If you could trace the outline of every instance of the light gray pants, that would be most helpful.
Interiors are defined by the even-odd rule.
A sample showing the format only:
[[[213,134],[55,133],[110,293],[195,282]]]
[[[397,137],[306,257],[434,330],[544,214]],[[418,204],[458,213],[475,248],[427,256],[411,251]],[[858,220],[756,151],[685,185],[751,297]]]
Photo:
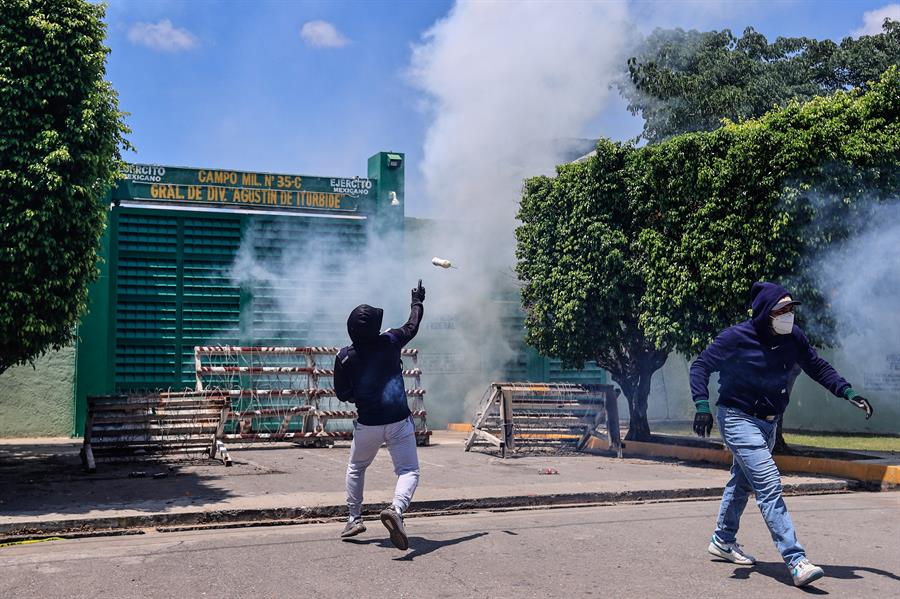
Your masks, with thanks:
[[[360,517],[363,499],[365,472],[376,456],[382,443],[386,444],[391,456],[395,473],[398,477],[393,502],[393,506],[402,514],[407,510],[417,486],[420,474],[416,447],[415,428],[411,417],[401,421],[385,425],[367,426],[354,421],[354,434],[346,476],[347,500],[351,519]]]

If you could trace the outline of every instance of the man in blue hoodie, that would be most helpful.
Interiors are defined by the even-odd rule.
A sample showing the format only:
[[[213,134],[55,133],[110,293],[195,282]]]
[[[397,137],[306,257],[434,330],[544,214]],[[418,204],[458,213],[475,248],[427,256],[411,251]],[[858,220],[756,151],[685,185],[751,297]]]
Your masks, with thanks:
[[[797,365],[812,378],[836,396],[845,398],[855,406],[864,410],[868,420],[873,410],[868,400],[858,394],[824,359],[820,358],[802,330],[793,323],[795,306],[799,304],[785,288],[772,283],[753,283],[751,291],[752,318],[723,331],[700,355],[690,368],[690,385],[696,412],[693,429],[701,438],[710,435],[714,419],[709,406],[708,384],[711,372],[720,372],[716,417],[721,435],[734,457],[730,479],[723,494],[715,532],[708,547],[709,553],[738,564],[749,565],[756,562],[736,541],[741,515],[752,491],[775,543],[791,573],[795,586],[804,586],[824,576],[823,569],[811,564],[798,540],[783,498],[780,475],[771,453],[775,443],[777,425],[788,404],[791,385]]]
[[[388,530],[392,544],[404,551],[409,546],[402,515],[408,508],[420,478],[415,433],[402,374],[401,349],[416,335],[423,315],[425,292],[420,280],[418,286],[411,291],[411,312],[408,320],[402,327],[380,334],[384,310],[364,304],[355,308],[348,317],[347,326],[352,345],[341,349],[335,360],[334,385],[338,399],[356,404],[358,417],[354,424],[354,433],[346,476],[347,500],[349,511],[348,521],[341,534],[342,538],[352,537],[367,530],[361,517],[365,473],[383,443],[387,445],[398,479],[392,506],[382,511],[379,518]]]

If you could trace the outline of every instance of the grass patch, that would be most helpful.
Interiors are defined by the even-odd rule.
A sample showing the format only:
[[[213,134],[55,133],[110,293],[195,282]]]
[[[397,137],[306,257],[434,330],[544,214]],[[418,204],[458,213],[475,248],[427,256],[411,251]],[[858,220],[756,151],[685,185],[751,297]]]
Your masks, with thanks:
[[[788,445],[803,445],[821,448],[893,452],[900,452],[900,437],[861,435],[837,435],[806,433],[789,433],[785,432],[784,437]]]
[[[788,432],[784,434],[785,440],[789,445],[802,445],[820,448],[848,450],[895,452],[900,453],[900,437],[886,436],[815,433]],[[694,435],[691,425],[687,423],[653,423],[650,432],[690,437]],[[712,439],[719,440],[718,430],[714,429],[712,435]]]

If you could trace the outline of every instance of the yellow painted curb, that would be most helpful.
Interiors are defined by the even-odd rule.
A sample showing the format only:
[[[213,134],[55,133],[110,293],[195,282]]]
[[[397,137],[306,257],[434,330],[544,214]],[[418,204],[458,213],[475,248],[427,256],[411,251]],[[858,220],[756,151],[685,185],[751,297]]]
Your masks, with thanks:
[[[821,458],[776,455],[774,460],[782,472],[819,474],[844,478],[885,485],[900,485],[900,466]],[[624,442],[623,455],[630,455],[677,458],[688,461],[700,461],[728,465],[732,463],[731,453],[726,449],[702,448],[633,441]],[[608,450],[608,443],[603,439],[591,436],[584,450]]]
[[[725,449],[704,448],[670,445],[654,443],[631,441],[624,442],[623,454],[659,457],[670,457],[690,461],[701,461],[727,465],[732,463],[731,453]],[[584,449],[608,450],[608,444],[606,440],[596,437],[590,437]]]
[[[66,540],[60,537],[45,537],[47,538],[30,539],[8,542],[4,543],[0,543],[0,548],[3,548],[20,545],[24,545],[40,543],[52,541]]]
[[[457,432],[470,432],[473,428],[471,424],[467,423],[449,423],[447,426],[447,430]]]
[[[894,465],[865,463],[865,461],[850,461],[821,458],[813,458],[797,456],[775,456],[776,463],[782,471],[822,474],[888,485],[900,485],[900,466]]]

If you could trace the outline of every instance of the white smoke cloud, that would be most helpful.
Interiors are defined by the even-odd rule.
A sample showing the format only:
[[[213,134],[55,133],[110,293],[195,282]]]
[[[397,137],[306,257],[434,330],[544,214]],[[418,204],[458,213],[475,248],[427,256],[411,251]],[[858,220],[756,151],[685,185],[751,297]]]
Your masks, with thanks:
[[[863,26],[855,30],[850,34],[854,37],[858,37],[866,35],[875,35],[882,32],[883,23],[886,18],[896,21],[900,21],[900,4],[894,3],[870,11],[866,11],[863,15]]]
[[[420,44],[414,47],[409,75],[414,86],[422,92],[431,122],[427,131],[421,168],[427,199],[438,218],[455,221],[452,232],[428,237],[416,261],[426,265],[432,256],[446,257],[459,266],[460,271],[434,271],[430,278],[434,306],[429,314],[464,322],[461,356],[480,356],[499,365],[515,357],[508,335],[519,302],[513,270],[515,218],[524,178],[553,173],[555,165],[572,159],[569,141],[599,133],[585,131],[587,124],[603,109],[611,93],[610,84],[623,67],[630,34],[626,2],[584,3],[527,2],[523,3],[459,1],[448,15],[426,32]],[[491,372],[473,376],[466,394],[477,399],[490,381]]]
[[[898,312],[900,293],[900,227],[900,205],[893,203],[875,207],[865,215],[865,222],[859,223],[860,234],[826,253],[821,260],[819,288],[823,290],[837,325],[839,346],[832,351],[842,373],[854,386],[857,391],[872,399],[879,417],[872,425],[878,426],[900,416],[900,318]]]
[[[581,137],[586,123],[602,109],[610,92],[609,83],[622,67],[626,25],[626,3],[490,3],[463,1],[424,35],[423,43],[414,49],[411,72],[414,84],[426,94],[433,119],[426,136],[422,168],[428,195],[445,215],[491,221],[510,235],[522,178],[550,172],[562,154],[554,140]]]
[[[349,44],[350,40],[338,31],[336,27],[330,22],[322,20],[315,20],[304,23],[301,29],[301,37],[310,47],[325,48],[336,48],[343,47]]]
[[[157,51],[174,52],[189,50],[197,46],[198,42],[196,37],[187,29],[175,27],[170,20],[164,19],[156,23],[137,22],[133,24],[128,31],[128,40],[134,44],[142,45]]]

